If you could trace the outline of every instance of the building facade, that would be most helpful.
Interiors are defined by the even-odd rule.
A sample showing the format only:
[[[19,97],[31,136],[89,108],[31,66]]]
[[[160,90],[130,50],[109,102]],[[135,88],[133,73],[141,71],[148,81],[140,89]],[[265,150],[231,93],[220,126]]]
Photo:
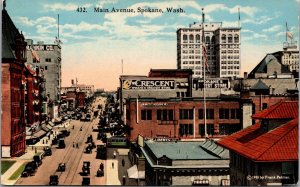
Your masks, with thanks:
[[[142,152],[145,157],[145,179],[146,185],[154,186],[189,185],[206,185],[204,186],[212,185],[216,186],[227,185],[229,184],[229,154],[227,150],[215,144],[211,139],[204,142],[193,142],[171,141],[155,141],[149,140],[144,142],[144,146],[141,148]]]
[[[46,93],[49,98],[50,102],[54,104],[54,105],[58,105],[61,99],[60,97],[61,93],[60,88],[61,90],[61,46],[58,44],[46,44],[45,45],[43,41],[38,41],[37,44],[33,44],[33,40],[29,39],[27,39],[27,62],[44,71],[44,76],[46,81],[45,84]]]
[[[125,118],[126,123],[130,128],[129,140],[133,141],[140,135],[146,138],[161,137],[170,137],[184,139],[197,139],[205,137],[204,108],[203,98],[179,98],[167,99],[135,98],[133,99],[128,99],[126,103]],[[235,97],[227,98],[206,98],[206,131],[209,137],[219,137],[226,136],[242,129],[251,124],[251,103],[249,106],[247,102]],[[248,119],[244,113],[250,111]]]
[[[25,100],[24,93],[25,88],[24,79],[24,64],[26,61],[26,43],[23,34],[18,31],[4,7],[2,11],[2,71],[1,75],[2,85],[2,100],[1,133],[1,152],[2,157],[14,157],[23,155],[25,152],[25,140],[26,136],[25,127],[25,121],[24,104]]]
[[[203,57],[204,53],[202,47],[203,45],[202,38],[203,36],[206,48],[206,56],[208,64],[208,68],[206,70],[206,77],[236,77],[240,75],[240,64],[241,66],[240,57],[240,47],[241,43],[240,36],[240,27],[222,27],[222,22],[217,22],[215,23],[197,23],[191,24],[189,28],[181,28],[177,30],[177,69],[192,69],[194,74],[193,73],[193,78],[202,78],[204,74],[203,69]],[[204,30],[204,37],[203,34],[203,28]]]

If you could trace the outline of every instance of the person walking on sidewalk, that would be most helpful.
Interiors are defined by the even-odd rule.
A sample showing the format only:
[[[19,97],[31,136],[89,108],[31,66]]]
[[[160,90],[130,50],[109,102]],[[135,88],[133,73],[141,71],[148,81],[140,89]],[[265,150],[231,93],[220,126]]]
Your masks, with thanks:
[[[123,175],[123,183],[124,187],[126,183],[126,177],[127,176]]]
[[[123,168],[125,165],[125,161],[126,160],[122,159],[122,164]]]
[[[116,151],[114,151],[113,154],[114,160],[116,157]]]
[[[114,170],[114,162],[112,162],[112,167]]]

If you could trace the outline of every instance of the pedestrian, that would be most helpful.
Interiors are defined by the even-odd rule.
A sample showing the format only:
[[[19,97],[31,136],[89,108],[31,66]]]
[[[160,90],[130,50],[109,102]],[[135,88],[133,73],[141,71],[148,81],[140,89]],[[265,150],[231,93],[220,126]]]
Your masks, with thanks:
[[[122,159],[122,164],[123,168],[125,165],[125,161],[126,160]]]
[[[114,170],[114,162],[112,162],[112,167]]]
[[[46,140],[46,144],[48,144],[48,140]]]
[[[114,160],[116,157],[116,151],[114,151],[113,154]]]
[[[42,144],[44,144],[44,140],[43,138]]]
[[[75,143],[73,141],[73,148],[75,148]]]
[[[78,143],[76,143],[76,147],[79,148]]]
[[[124,187],[126,183],[126,177],[127,176],[123,175],[123,183]]]
[[[37,153],[37,148],[35,146],[35,153]]]
[[[74,125],[73,124],[72,129],[74,129]]]

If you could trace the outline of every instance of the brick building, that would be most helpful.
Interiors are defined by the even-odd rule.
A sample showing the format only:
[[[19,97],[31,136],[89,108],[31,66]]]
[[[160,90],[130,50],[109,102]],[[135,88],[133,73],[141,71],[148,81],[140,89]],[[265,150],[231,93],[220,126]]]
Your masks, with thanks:
[[[125,114],[126,118],[126,124],[130,126],[131,130],[129,137],[131,141],[135,140],[139,134],[146,138],[158,137],[159,136],[180,138],[184,139],[203,138],[205,134],[205,127],[203,118],[203,98],[175,98],[165,99],[143,98],[135,98],[133,99],[128,99],[127,101]],[[235,97],[226,97],[222,98],[206,98],[206,116],[207,132],[209,137],[220,137],[231,134],[246,127],[251,124],[251,118],[247,118],[243,113],[249,110],[241,110],[247,103]]]
[[[2,130],[1,139],[2,157],[11,157],[20,156],[25,153],[25,139],[26,135],[25,130],[24,105],[24,85],[22,80],[24,79],[24,64],[26,61],[26,43],[23,35],[18,30],[15,26],[7,12],[4,5],[4,9],[2,11],[2,106],[1,129]]]
[[[297,184],[298,180],[298,165],[299,161],[298,144],[299,139],[298,132],[298,118],[299,106],[297,101],[285,101],[272,106],[254,115],[253,118],[261,120],[260,122],[223,139],[216,143],[230,150],[230,185],[247,186],[257,186]]]

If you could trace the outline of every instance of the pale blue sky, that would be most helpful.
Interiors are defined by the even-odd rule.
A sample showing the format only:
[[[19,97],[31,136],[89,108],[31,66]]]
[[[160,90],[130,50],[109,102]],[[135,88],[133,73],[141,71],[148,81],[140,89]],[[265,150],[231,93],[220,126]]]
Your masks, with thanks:
[[[285,40],[285,25],[287,21],[289,29],[294,34],[294,39],[298,42],[298,26],[299,0],[225,0],[203,0],[199,1],[177,0],[172,1],[112,0],[27,0],[8,0],[6,9],[19,30],[23,32],[26,38],[32,39],[36,42],[41,40],[52,44],[57,34],[57,15],[60,14],[60,38],[62,42],[62,60],[63,86],[69,86],[71,78],[78,77],[79,83],[92,84],[99,88],[116,89],[119,82],[118,78],[121,72],[121,58],[124,62],[124,74],[131,74],[146,75],[150,68],[176,68],[176,29],[186,27],[193,22],[201,22],[201,8],[204,8],[207,22],[222,22],[224,26],[238,27],[238,7],[240,8],[242,53],[242,71],[249,71],[268,53],[282,50],[282,44]],[[94,7],[100,7],[109,9],[116,8],[132,8],[136,11],[138,7],[162,8],[164,13],[117,13],[94,13]],[[184,9],[185,13],[167,13],[166,7],[180,8]],[[75,11],[79,7],[86,7],[87,13]]]

